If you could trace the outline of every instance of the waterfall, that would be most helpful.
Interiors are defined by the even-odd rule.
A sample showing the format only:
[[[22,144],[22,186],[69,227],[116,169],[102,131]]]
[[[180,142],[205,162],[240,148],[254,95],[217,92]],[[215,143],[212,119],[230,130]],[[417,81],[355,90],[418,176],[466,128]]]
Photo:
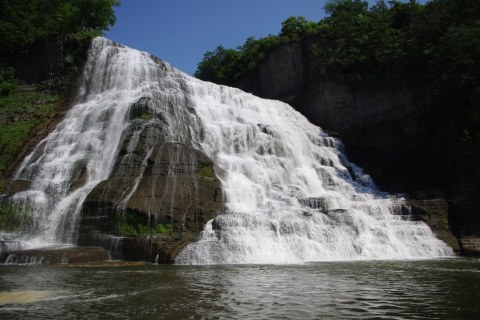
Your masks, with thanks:
[[[222,170],[221,179],[226,197],[227,211],[208,223],[199,241],[188,246],[177,258],[176,262],[182,264],[247,263],[296,263],[308,261],[352,260],[365,259],[411,259],[441,257],[451,255],[452,250],[436,238],[428,226],[422,222],[410,220],[407,209],[402,205],[403,201],[378,191],[368,175],[345,158],[340,141],[329,136],[288,105],[282,102],[262,99],[233,88],[224,87],[191,79],[190,85],[202,133],[199,139],[204,150]]]
[[[97,38],[92,43],[78,100],[55,130],[23,161],[16,178],[32,181],[31,189],[14,195],[12,199],[16,206],[33,211],[37,225],[26,239],[34,244],[74,243],[77,220],[84,199],[97,184],[109,177],[129,123],[128,112],[143,97],[161,102],[153,107],[153,115],[165,114],[163,109],[171,107],[161,97],[170,96],[169,103],[177,101],[173,118],[164,121],[176,121],[179,129],[172,133],[181,141],[186,140],[214,160],[216,173],[222,184],[227,209],[207,223],[198,241],[190,244],[177,256],[176,264],[250,263],[293,263],[332,260],[433,258],[452,255],[452,250],[434,236],[426,223],[411,220],[402,200],[378,191],[368,175],[346,159],[340,141],[329,136],[288,105],[282,102],[262,99],[237,89],[200,81],[181,72],[147,54],[115,44],[103,38]],[[127,204],[143,175],[139,175],[119,205]],[[136,142],[133,138],[128,148],[132,149]]]
[[[32,181],[30,190],[15,194],[10,200],[19,211],[26,212],[33,216],[34,225],[23,238],[23,248],[29,248],[57,244],[71,244],[74,240],[79,211],[86,196],[99,182],[108,178],[114,164],[122,138],[122,134],[128,125],[127,112],[134,101],[149,91],[150,82],[146,79],[154,79],[158,66],[148,54],[128,49],[102,38],[97,38],[92,42],[77,101],[68,112],[65,117],[47,137],[24,160],[16,174],[16,179]]]

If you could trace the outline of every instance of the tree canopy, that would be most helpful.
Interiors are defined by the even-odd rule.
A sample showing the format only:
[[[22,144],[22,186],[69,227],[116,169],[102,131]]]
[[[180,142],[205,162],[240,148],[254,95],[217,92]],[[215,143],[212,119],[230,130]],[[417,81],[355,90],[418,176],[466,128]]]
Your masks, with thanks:
[[[115,13],[113,7],[121,5],[119,0],[2,0],[0,3],[0,41],[2,45],[0,49],[0,54],[11,53],[24,46],[33,43],[39,39],[55,35],[62,35],[74,37],[78,39],[82,39],[89,38],[100,35],[112,25],[115,23]]]

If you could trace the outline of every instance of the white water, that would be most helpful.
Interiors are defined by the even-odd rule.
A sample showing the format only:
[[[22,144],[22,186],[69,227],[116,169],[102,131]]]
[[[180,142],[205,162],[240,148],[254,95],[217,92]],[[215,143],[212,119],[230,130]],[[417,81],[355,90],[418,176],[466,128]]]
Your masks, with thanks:
[[[345,158],[339,141],[329,137],[288,105],[277,101],[261,99],[233,88],[222,87],[192,79],[190,84],[201,126],[205,133],[201,140],[203,149],[225,173],[220,176],[226,196],[228,211],[207,224],[201,240],[188,246],[177,258],[177,263],[196,264],[229,263],[296,263],[308,261],[352,260],[361,259],[413,259],[438,257],[452,255],[452,250],[434,236],[429,227],[422,222],[409,221],[402,204],[402,199],[395,199],[377,190],[370,178]]]
[[[452,250],[435,238],[430,229],[422,222],[408,221],[408,216],[400,213],[402,199],[394,199],[378,191],[368,177],[344,158],[339,141],[329,137],[292,108],[281,102],[261,99],[237,89],[202,82],[153,59],[147,54],[114,45],[99,37],[94,42],[85,73],[80,103],[74,105],[66,117],[24,162],[18,173],[18,179],[33,180],[32,189],[15,195],[14,201],[26,207],[34,207],[40,227],[34,242],[46,243],[72,242],[81,204],[90,190],[101,181],[108,178],[122,140],[122,133],[128,126],[127,111],[139,98],[175,96],[176,108],[183,108],[175,120],[188,128],[176,131],[179,140],[189,140],[213,159],[225,194],[227,210],[207,224],[200,240],[186,247],[175,262],[186,264],[239,263],[291,263],[326,260],[433,258],[452,255]],[[72,190],[72,177],[78,168],[78,163],[86,164],[88,174],[84,185]],[[136,181],[125,198],[125,203],[136,189]],[[155,114],[162,112],[163,105],[158,105]]]
[[[148,54],[113,45],[105,39],[99,38],[93,42],[86,65],[78,101],[57,126],[35,149],[23,162],[16,174],[16,179],[28,180],[32,182],[31,189],[14,195],[10,200],[24,211],[32,212],[36,224],[33,231],[23,237],[23,248],[29,248],[64,243],[70,244],[73,240],[79,211],[86,196],[99,182],[108,178],[117,155],[118,149],[122,141],[122,134],[128,125],[127,112],[137,97],[149,92],[150,83],[144,80],[156,77],[149,72],[155,72],[158,66],[150,58]],[[80,186],[73,185],[76,175],[83,170],[87,172]]]

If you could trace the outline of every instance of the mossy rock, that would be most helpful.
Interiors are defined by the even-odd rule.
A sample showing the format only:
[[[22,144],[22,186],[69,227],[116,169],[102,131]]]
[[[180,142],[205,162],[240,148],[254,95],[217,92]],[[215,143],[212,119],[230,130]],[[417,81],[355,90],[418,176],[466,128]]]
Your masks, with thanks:
[[[135,212],[131,210],[125,210],[125,211],[113,217],[112,218],[114,229],[120,236],[141,236],[156,235],[171,236],[173,233],[173,225],[167,221],[163,221],[154,217],[148,218]]]
[[[213,166],[209,164],[205,164],[198,167],[195,172],[195,175],[200,176],[205,178],[214,179],[215,177],[215,172]]]

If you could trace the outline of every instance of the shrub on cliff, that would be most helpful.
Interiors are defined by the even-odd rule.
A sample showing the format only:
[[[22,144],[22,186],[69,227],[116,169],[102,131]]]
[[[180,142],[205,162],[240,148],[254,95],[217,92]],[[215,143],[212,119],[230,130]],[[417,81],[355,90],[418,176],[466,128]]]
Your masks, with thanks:
[[[15,75],[15,71],[12,67],[4,65],[0,65],[0,97],[8,95],[15,87],[16,85]]]
[[[239,58],[239,52],[232,49],[226,49],[222,46],[218,46],[214,51],[209,51],[204,54],[203,63],[198,65],[198,70],[196,71],[196,75],[204,80],[224,84],[231,85],[236,73],[238,72],[237,62]]]
[[[258,39],[249,36],[243,45],[239,46],[235,49],[226,49],[222,46],[218,46],[215,50],[206,52],[195,73],[195,76],[203,80],[226,85],[233,85],[237,79],[248,71],[254,70],[259,62],[265,58],[269,50],[285,40],[281,37],[269,35],[269,36]]]
[[[288,18],[282,23],[282,27],[279,36],[293,40],[296,40],[303,36],[316,33],[318,30],[318,24],[311,22],[300,16],[293,16]]]

